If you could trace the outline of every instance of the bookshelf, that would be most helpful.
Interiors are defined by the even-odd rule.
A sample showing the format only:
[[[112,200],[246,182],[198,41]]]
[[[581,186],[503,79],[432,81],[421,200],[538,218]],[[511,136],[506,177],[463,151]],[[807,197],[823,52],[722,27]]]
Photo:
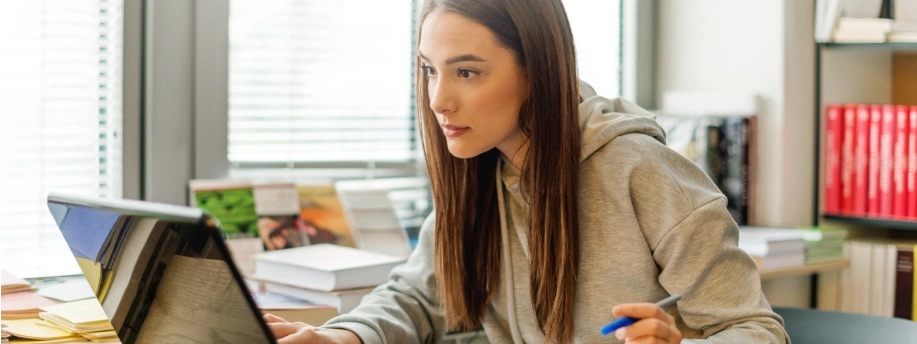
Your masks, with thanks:
[[[815,138],[814,147],[818,157],[814,162],[815,166],[813,208],[813,223],[822,223],[829,222],[855,226],[859,228],[877,228],[901,231],[917,231],[917,219],[895,218],[878,218],[873,215],[863,216],[828,214],[824,212],[826,199],[825,192],[826,169],[824,149],[822,145],[825,141],[826,125],[823,121],[826,105],[832,103],[864,103],[917,105],[917,96],[912,85],[917,84],[917,60],[917,43],[816,43],[815,54]]]
[[[917,43],[816,43],[814,56],[815,90],[815,125],[814,146],[817,157],[814,161],[813,224],[841,224],[851,230],[847,245],[846,262],[842,266],[826,269],[813,278],[812,306],[823,309],[891,317],[897,310],[895,304],[898,297],[896,282],[896,255],[900,254],[900,245],[909,243],[917,234],[917,218],[895,217],[872,214],[856,215],[848,213],[825,212],[827,201],[825,184],[829,177],[826,161],[828,124],[826,114],[827,104],[886,104],[917,105]],[[773,272],[769,276],[778,276],[795,272]],[[860,132],[853,137],[862,137]],[[863,194],[855,191],[854,195]]]

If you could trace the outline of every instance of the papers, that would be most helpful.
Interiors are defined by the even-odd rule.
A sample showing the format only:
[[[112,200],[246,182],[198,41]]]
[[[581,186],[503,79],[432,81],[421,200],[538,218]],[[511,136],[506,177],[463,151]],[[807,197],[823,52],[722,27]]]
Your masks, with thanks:
[[[31,292],[19,292],[17,293],[3,294],[0,304],[0,309],[3,319],[29,317],[36,317],[40,307],[49,306],[55,304],[55,302]]]
[[[72,279],[60,283],[42,287],[38,292],[39,295],[61,301],[66,302],[81,300],[95,297],[94,293],[84,279]]]
[[[75,341],[85,341],[85,339],[79,335],[68,332],[53,325],[44,324],[44,320],[33,318],[31,319],[9,320],[5,320],[4,323],[7,327],[8,332],[12,335],[20,338],[38,340],[48,340],[69,338]]]
[[[90,332],[113,330],[108,318],[98,301],[94,298],[84,300],[69,302],[50,306],[42,307],[39,317],[52,323],[68,331],[81,333]]]
[[[2,284],[2,294],[25,291],[29,291],[33,289],[29,282],[12,274],[4,269],[0,271],[0,284]]]

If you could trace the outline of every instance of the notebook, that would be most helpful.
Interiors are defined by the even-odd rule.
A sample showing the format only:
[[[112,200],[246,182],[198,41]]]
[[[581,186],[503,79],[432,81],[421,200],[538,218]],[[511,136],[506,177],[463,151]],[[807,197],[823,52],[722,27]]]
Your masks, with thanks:
[[[216,220],[198,209],[140,201],[107,199],[51,193],[48,197],[48,207],[69,247],[122,343],[196,342],[271,343],[275,341],[230,255]]]

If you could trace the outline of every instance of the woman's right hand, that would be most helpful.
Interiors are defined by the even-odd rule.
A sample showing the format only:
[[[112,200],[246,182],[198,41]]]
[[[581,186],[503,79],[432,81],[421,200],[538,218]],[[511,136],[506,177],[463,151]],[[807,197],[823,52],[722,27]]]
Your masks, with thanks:
[[[308,343],[321,344],[363,344],[357,335],[347,330],[320,328],[299,322],[292,323],[271,314],[264,314],[264,319],[276,338],[278,344],[293,344],[300,343],[304,344]]]

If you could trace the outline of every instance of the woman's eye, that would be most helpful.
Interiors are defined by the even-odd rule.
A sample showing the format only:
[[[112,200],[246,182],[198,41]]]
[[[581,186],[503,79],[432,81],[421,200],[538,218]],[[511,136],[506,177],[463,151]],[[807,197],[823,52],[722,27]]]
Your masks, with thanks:
[[[478,73],[474,71],[466,69],[459,69],[458,72],[458,76],[466,79],[471,78],[477,75]]]
[[[430,66],[422,66],[421,68],[426,76],[434,76],[435,74],[435,70]]]

